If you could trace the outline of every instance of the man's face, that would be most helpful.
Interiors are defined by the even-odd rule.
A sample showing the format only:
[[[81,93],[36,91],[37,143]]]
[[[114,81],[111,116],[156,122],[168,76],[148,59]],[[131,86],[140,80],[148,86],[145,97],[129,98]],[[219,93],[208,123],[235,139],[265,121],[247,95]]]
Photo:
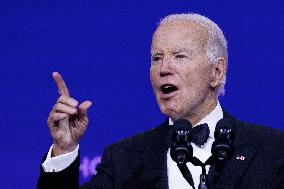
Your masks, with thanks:
[[[214,98],[216,102],[216,98],[213,94],[210,84],[212,76],[212,66],[208,61],[205,48],[207,43],[208,36],[205,29],[191,22],[177,21],[160,25],[154,34],[152,44],[151,52],[152,56],[150,74],[151,81],[154,92],[161,111],[161,112],[175,120],[179,118],[185,118],[194,122],[193,117],[204,113]]]

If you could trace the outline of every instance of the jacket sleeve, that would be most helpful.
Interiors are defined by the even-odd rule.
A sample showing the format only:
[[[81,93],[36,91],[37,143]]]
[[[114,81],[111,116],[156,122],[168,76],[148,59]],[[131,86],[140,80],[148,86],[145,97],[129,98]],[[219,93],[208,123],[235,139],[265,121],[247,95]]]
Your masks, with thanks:
[[[81,185],[80,189],[114,189],[115,187],[115,176],[113,166],[112,157],[111,148],[109,145],[104,151],[101,162],[96,168],[97,174],[93,176],[90,182],[86,183],[82,186]]]
[[[114,189],[114,175],[111,158],[111,148],[107,147],[104,152],[102,159],[101,164],[97,166],[97,174],[92,177],[91,181],[87,183],[80,187],[79,186],[79,174],[80,158],[80,154],[71,165],[65,169],[59,172],[45,172],[41,166],[40,170],[40,174],[37,185],[37,189],[94,189]]]
[[[273,181],[276,185],[275,189],[276,188],[279,189],[283,189],[284,185],[284,133],[282,136],[278,150],[278,161],[275,162],[278,168],[277,169],[274,181]]]
[[[57,172],[45,172],[42,167],[41,165],[40,167],[40,174],[37,185],[37,189],[55,189],[60,188],[65,189],[78,189],[79,187],[79,172],[80,156],[78,155],[74,162],[64,170]],[[43,160],[41,163],[46,159],[46,156],[44,156]]]

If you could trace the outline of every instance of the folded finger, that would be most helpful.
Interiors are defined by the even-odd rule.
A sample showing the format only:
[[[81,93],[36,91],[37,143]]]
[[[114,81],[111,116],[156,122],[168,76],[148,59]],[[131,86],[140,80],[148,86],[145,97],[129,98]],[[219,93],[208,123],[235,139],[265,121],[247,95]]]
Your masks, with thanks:
[[[50,115],[50,119],[49,117],[50,122],[55,122],[59,121],[68,117],[68,114],[64,113],[52,113],[54,114]]]
[[[53,107],[53,111],[56,113],[58,112],[61,113],[66,113],[70,115],[73,115],[77,113],[77,109],[73,107],[69,106],[65,104],[59,103],[58,103]]]
[[[78,103],[79,102],[74,99],[70,97],[63,95],[62,95],[58,98],[57,102],[70,106],[75,108],[78,104]]]

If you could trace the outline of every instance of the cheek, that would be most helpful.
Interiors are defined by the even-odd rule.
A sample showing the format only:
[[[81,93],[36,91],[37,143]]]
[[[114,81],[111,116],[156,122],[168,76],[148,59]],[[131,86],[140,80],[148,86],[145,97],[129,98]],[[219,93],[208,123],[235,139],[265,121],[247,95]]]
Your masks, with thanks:
[[[209,65],[207,65],[209,63],[202,63],[206,65],[206,66],[202,66],[192,69],[190,73],[188,72],[185,78],[185,83],[188,85],[186,86],[190,93],[200,93],[200,92],[205,90],[209,87],[212,75],[211,74],[211,70]]]
[[[206,93],[207,88],[208,90],[207,81],[204,81],[205,78],[202,77],[202,75],[196,74],[187,74],[183,81],[183,86],[181,89],[181,95],[179,100],[181,101],[181,105],[183,105],[185,106],[194,102],[195,101],[197,101],[202,95],[202,94]]]
[[[151,69],[150,72],[150,80],[153,88],[154,90],[157,86],[157,84],[158,78],[157,71],[153,69]]]

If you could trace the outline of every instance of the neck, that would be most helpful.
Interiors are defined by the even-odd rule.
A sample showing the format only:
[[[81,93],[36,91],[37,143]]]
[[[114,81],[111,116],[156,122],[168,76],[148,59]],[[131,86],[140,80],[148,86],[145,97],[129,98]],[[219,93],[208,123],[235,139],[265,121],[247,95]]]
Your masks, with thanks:
[[[191,114],[187,116],[186,119],[190,121],[190,123],[194,126],[200,121],[214,110],[217,105],[217,98],[214,98],[214,99],[206,101],[206,99],[200,106],[196,107],[196,109],[190,113]]]

